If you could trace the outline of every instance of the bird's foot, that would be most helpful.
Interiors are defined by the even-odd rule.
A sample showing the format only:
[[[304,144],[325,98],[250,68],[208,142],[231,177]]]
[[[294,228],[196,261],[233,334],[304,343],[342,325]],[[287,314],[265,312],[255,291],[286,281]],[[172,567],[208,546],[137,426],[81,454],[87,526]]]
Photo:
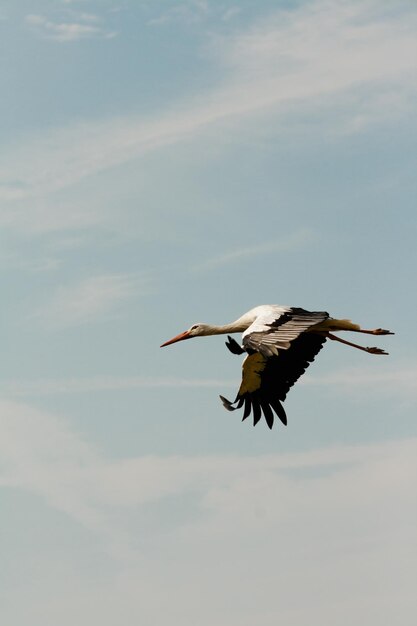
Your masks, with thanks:
[[[394,333],[388,330],[380,328],[372,330],[372,334],[377,335],[393,335]]]
[[[382,349],[375,347],[366,347],[365,349],[368,353],[378,355],[387,355],[389,354]]]

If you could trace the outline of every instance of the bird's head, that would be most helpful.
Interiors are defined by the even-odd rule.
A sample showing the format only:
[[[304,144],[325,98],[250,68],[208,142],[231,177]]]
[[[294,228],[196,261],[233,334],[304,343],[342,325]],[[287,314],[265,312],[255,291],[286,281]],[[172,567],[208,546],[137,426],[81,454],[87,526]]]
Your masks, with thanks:
[[[189,329],[183,332],[162,344],[160,347],[164,347],[173,343],[187,339],[199,336],[203,336],[211,334],[210,331],[210,326],[206,324],[202,323],[197,323],[192,325]]]

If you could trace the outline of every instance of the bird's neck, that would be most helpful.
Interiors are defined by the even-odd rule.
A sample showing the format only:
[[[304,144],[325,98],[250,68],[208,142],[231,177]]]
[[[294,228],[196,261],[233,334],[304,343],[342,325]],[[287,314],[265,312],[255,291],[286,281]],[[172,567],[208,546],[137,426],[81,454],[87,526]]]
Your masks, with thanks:
[[[240,317],[239,319],[231,323],[224,325],[218,326],[214,325],[210,325],[208,334],[212,335],[225,334],[229,334],[241,332],[245,331],[247,329],[251,322]]]
[[[226,324],[228,325],[223,325],[219,326],[211,325],[209,329],[207,334],[212,335],[230,334],[231,333],[239,332],[239,330],[234,327],[233,324]]]

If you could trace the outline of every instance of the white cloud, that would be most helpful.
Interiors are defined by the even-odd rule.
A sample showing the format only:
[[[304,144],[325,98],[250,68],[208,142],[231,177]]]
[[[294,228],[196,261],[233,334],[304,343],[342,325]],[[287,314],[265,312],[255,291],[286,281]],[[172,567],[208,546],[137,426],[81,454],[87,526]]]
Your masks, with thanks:
[[[62,328],[91,322],[114,310],[123,301],[135,294],[139,283],[137,277],[124,274],[105,274],[86,278],[75,284],[66,286],[60,286],[48,301],[31,316],[40,320],[49,328]]]
[[[62,420],[21,404],[3,402],[0,406],[1,484],[41,498],[48,507],[62,512],[91,533],[92,542],[100,541],[111,558],[106,571],[86,572],[83,566],[53,578],[39,568],[40,552],[42,567],[49,568],[48,555],[55,548],[31,543],[29,556],[23,551],[17,555],[21,586],[29,585],[23,610],[31,613],[48,598],[59,597],[44,625],[59,622],[65,626],[73,623],[74,610],[80,613],[80,625],[96,622],[109,626],[120,613],[129,615],[130,621],[162,623],[169,611],[171,624],[234,625],[261,623],[270,626],[280,620],[291,626],[326,623],[348,626],[360,615],[368,625],[390,626],[400,613],[404,624],[411,623],[415,609],[416,499],[409,496],[415,490],[417,439],[360,446],[339,446],[299,453],[252,456],[220,455],[203,457],[153,456],[107,461],[96,449],[82,441]],[[28,558],[36,559],[39,584],[34,595],[29,589],[34,579],[25,565]],[[82,551],[88,561],[89,547]]]
[[[415,31],[417,12],[409,5],[399,6],[397,14],[386,16],[387,4],[370,1],[360,3],[332,2],[319,0],[294,10],[276,13],[244,34],[216,40],[213,44],[220,65],[226,69],[223,85],[180,106],[148,121],[135,117],[79,124],[33,137],[0,158],[1,174],[1,198],[7,199],[31,197],[48,193],[75,183],[84,177],[128,161],[150,151],[197,135],[215,123],[236,122],[251,114],[275,115],[292,103],[316,109],[322,102],[328,106],[332,99],[350,95],[360,88],[361,96],[351,114],[353,127],[359,128],[372,119],[383,118],[393,113],[385,107],[386,99],[395,94],[397,110],[403,99],[409,100],[417,50]],[[361,118],[361,108],[364,104],[366,113]],[[368,97],[372,100],[372,112],[368,106]],[[383,95],[378,102],[379,89]]]
[[[94,37],[109,38],[115,37],[116,33],[108,31],[96,25],[82,23],[82,21],[91,22],[97,22],[97,17],[93,15],[83,13],[79,15],[81,21],[77,22],[54,22],[49,20],[43,16],[35,14],[30,14],[26,16],[25,20],[27,24],[36,29],[39,34],[45,38],[63,42],[75,41],[81,39]]]

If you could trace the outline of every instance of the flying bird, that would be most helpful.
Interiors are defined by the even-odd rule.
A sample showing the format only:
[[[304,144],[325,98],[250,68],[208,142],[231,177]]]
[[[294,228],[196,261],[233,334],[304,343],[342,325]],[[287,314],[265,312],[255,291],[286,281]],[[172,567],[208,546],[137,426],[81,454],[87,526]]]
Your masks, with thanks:
[[[372,354],[387,355],[385,351],[376,347],[363,347],[332,334],[337,331],[347,331],[377,335],[389,335],[394,333],[381,328],[366,330],[346,319],[331,318],[327,312],[311,312],[301,308],[275,305],[261,305],[252,309],[233,322],[222,326],[209,325],[204,323],[193,324],[190,328],[162,344],[161,347],[194,337],[242,332],[242,346],[229,336],[225,346],[235,355],[247,354],[242,367],[242,381],[235,400],[232,402],[220,395],[224,407],[231,411],[243,408],[243,422],[252,412],[254,426],[258,423],[263,415],[269,428],[273,426],[275,413],[284,425],[288,423],[283,403],[289,390],[303,374],[328,339],[336,341]]]

